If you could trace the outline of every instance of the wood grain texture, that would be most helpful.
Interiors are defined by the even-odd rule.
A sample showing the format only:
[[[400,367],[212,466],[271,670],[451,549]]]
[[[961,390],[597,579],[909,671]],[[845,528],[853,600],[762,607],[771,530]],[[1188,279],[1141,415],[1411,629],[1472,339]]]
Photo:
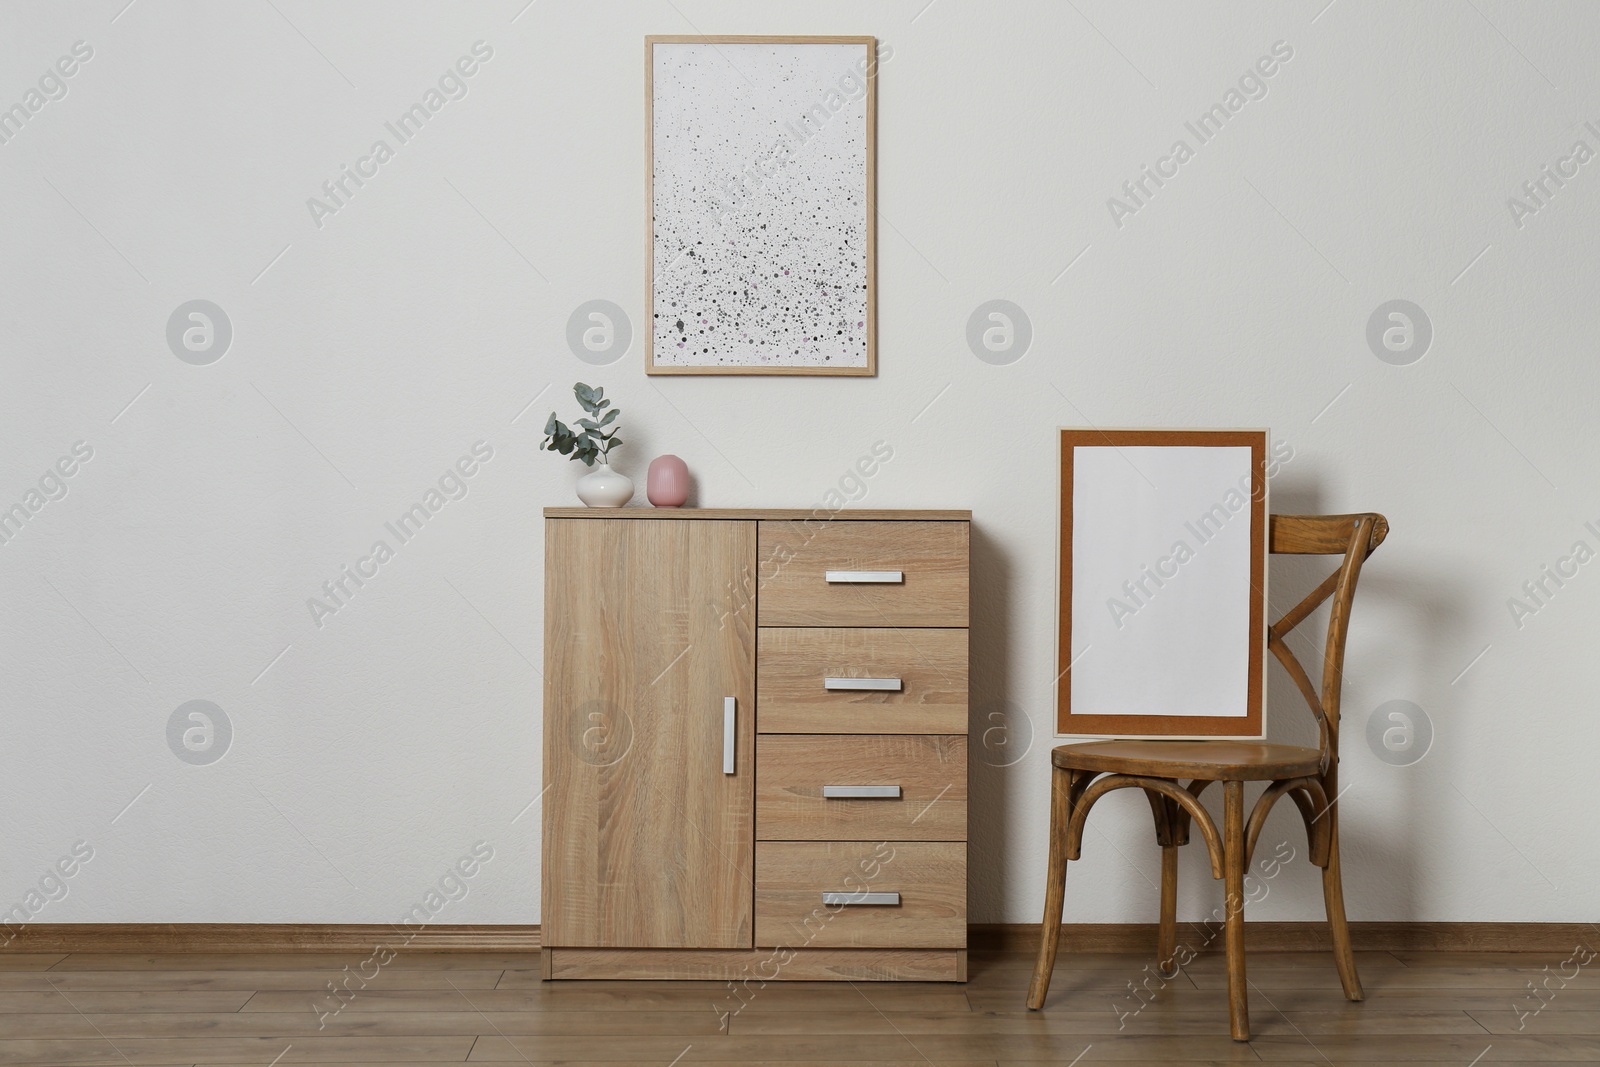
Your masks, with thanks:
[[[1067,864],[1067,832],[1077,791],[1074,787],[1078,772],[1053,765],[1051,773],[1050,831],[1046,873],[1046,891],[1043,918],[1037,940],[1038,949],[1025,1004],[1031,1010],[1038,1010],[1044,1006],[1060,945],[1064,907]]]
[[[1276,554],[1343,554],[1349,541],[1351,532],[1368,513],[1352,513],[1339,515],[1272,515],[1270,523],[1269,552]],[[1377,516],[1364,551],[1369,555],[1386,539],[1389,527],[1384,516]]]
[[[305,971],[349,956],[349,949],[325,949],[313,951],[187,952],[74,952],[50,969],[52,980],[90,971],[103,976],[115,971],[164,970],[195,968],[216,972],[237,969],[249,971]],[[389,972],[442,971],[454,974],[482,972],[496,968],[534,966],[539,958],[539,951],[454,951],[418,950],[407,947],[402,938],[388,938],[360,949],[364,956],[388,956],[378,946],[392,950],[392,957],[382,966]]]
[[[968,631],[961,629],[762,627],[758,633],[757,708],[758,729],[764,733],[877,733],[964,734],[968,728]],[[823,682],[826,677],[891,677],[901,679],[900,691],[826,690]]]
[[[658,961],[628,950],[553,949],[580,978],[593,957],[631,957],[635,981],[540,982],[534,954],[516,954],[510,969],[476,972],[488,953],[426,953],[411,967],[403,953],[320,1030],[311,1005],[350,958],[344,953],[281,953],[304,969],[260,969],[263,954],[150,956],[128,952],[117,970],[92,971],[110,958],[69,956],[50,969],[61,992],[32,970],[0,973],[37,982],[39,990],[0,993],[0,1064],[53,1065],[338,1064],[581,1063],[599,1066],[715,1063],[825,1067],[929,1067],[1116,1062],[1145,1065],[1279,1062],[1303,1065],[1370,1063],[1500,1064],[1593,1063],[1600,1058],[1600,991],[1589,968],[1532,1014],[1526,982],[1571,954],[1571,942],[1547,952],[1360,952],[1359,963],[1373,995],[1365,1003],[1347,1003],[1325,952],[1260,953],[1251,959],[1252,979],[1272,1008],[1258,1012],[1251,1043],[1234,1045],[1221,1027],[1227,1002],[1224,960],[1215,945],[1166,985],[1151,984],[1136,1001],[1127,984],[1147,975],[1154,932],[1146,926],[1144,943],[1128,953],[1069,953],[1041,1013],[1019,1007],[1034,962],[1024,953],[972,952],[965,986],[951,984],[963,950],[860,950],[801,948],[770,982],[772,950],[666,951]],[[1559,924],[1499,924],[1511,934],[1559,930]],[[72,984],[104,979],[122,991],[98,992]],[[617,970],[616,959],[602,959],[597,968]]]
[[[8,951],[52,951],[78,953],[137,953],[370,952],[375,945],[404,941],[411,950],[489,951],[536,951],[540,946],[540,927],[536,924],[431,925],[417,929],[401,928],[388,924],[109,923],[35,924],[24,927]]]
[[[326,984],[347,965],[359,966],[365,958],[343,953],[334,958],[319,954],[296,954],[299,968],[247,970],[212,967],[215,956],[196,957],[195,970],[183,965],[162,965],[76,972],[51,972],[49,977],[0,973],[0,994],[17,992],[100,993],[147,991],[182,993],[233,990],[295,990],[318,989],[326,993]],[[453,989],[470,991],[494,989],[505,972],[501,969],[390,968],[384,971],[383,987],[392,990],[443,991]]]
[[[544,518],[615,520],[756,520],[830,522],[874,521],[883,522],[971,521],[971,510],[903,509],[830,509],[821,507],[810,509],[778,508],[663,508],[637,506],[619,508],[547,507],[542,510]]]
[[[1477,923],[1360,921],[1349,923],[1356,954],[1394,953],[1420,966],[1431,960],[1469,954],[1473,964],[1511,960],[1516,953],[1568,954],[1576,943],[1594,944],[1600,937],[1592,925],[1581,923]],[[1074,954],[1141,952],[1158,942],[1158,923],[1066,923],[1061,926],[1061,952]],[[1247,950],[1255,953],[1326,953],[1331,947],[1330,931],[1324,921],[1279,922],[1252,921],[1245,924]],[[970,947],[976,951],[1032,954],[1039,945],[1040,923],[1019,924],[974,924],[969,927]],[[1198,922],[1177,922],[1178,940],[1193,947],[1207,942],[1208,930]]]
[[[553,978],[571,979],[756,981],[884,981],[959,982],[958,949],[867,949],[796,947],[790,945],[744,950],[639,950],[551,949]]]
[[[7,971],[49,971],[56,975],[79,968],[82,960],[129,969],[178,966],[180,954],[218,968],[223,953],[230,968],[246,961],[249,969],[307,970],[325,952],[372,951],[374,934],[393,931],[387,925],[193,924],[35,924],[27,926],[14,945],[35,937],[50,950],[33,954],[0,954],[0,989]],[[1574,944],[1597,939],[1596,930],[1586,923],[1356,921],[1349,924],[1356,953],[1393,952],[1421,967],[1434,960],[1468,956],[1471,963],[1512,959],[1514,953],[1569,953]],[[425,930],[438,941],[417,940],[396,962],[450,959],[468,971],[502,965],[506,953],[524,954],[534,960],[540,937],[539,925],[457,926],[438,924]],[[1158,942],[1157,923],[1069,923],[1062,926],[1062,952],[1076,953],[1142,952]],[[1246,945],[1250,952],[1326,951],[1332,946],[1326,922],[1247,922]],[[1037,950],[1040,924],[969,924],[970,945],[978,951],[1030,954]],[[1179,935],[1193,946],[1206,938],[1200,924],[1179,922]],[[466,937],[466,944],[450,941],[459,932]],[[171,933],[149,934],[152,926]]]
[[[545,670],[542,930],[546,943],[559,946],[742,948],[752,946],[754,620],[751,604],[727,592],[755,556],[754,522],[671,522],[631,523],[546,520],[546,619],[550,621]],[[736,774],[723,774],[723,697],[734,696],[744,717],[736,739]]]
[[[762,735],[757,740],[757,839],[777,841],[965,841],[967,833],[967,738],[963,736],[873,735]],[[822,796],[825,785],[891,785],[901,787],[900,798],[842,799]]]
[[[816,522],[763,520],[759,525],[760,593],[759,623],[763,626],[967,627],[968,623],[969,524],[962,522]],[[886,570],[903,572],[903,583],[829,584],[824,577],[827,570]]]
[[[1183,777],[1192,779],[1266,781],[1319,774],[1322,754],[1316,748],[1252,742],[1168,740],[1117,740],[1063,745],[1052,751],[1054,765],[1079,770],[1133,774],[1168,778]]]
[[[1157,950],[1156,957],[1161,973],[1172,973],[1177,942],[1177,917],[1178,846],[1171,844],[1162,844],[1162,868],[1160,898],[1160,918],[1158,923]]]
[[[1362,1001],[1365,995],[1354,957],[1354,946],[1344,905],[1340,859],[1338,809],[1332,808],[1328,817],[1330,823],[1328,861],[1322,872],[1325,907],[1335,961],[1346,997],[1349,1001]]]
[[[1237,1041],[1248,1041],[1250,1034],[1246,961],[1244,935],[1244,835],[1243,782],[1235,780],[1224,781],[1224,838],[1225,862],[1224,884],[1226,977],[1228,992],[1231,1037]]]
[[[758,943],[823,947],[964,948],[966,943],[966,844],[950,842],[835,842],[758,842],[756,850],[756,936]],[[900,892],[900,905],[823,905],[822,892],[860,892]]]

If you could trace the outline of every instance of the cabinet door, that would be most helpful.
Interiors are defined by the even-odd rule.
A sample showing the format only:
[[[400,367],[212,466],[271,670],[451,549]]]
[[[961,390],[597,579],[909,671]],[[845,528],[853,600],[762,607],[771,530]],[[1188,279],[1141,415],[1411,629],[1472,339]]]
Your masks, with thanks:
[[[755,522],[596,519],[546,521],[546,557],[542,934],[544,944],[559,947],[737,948],[753,946]],[[725,701],[735,699],[732,774],[725,773]]]

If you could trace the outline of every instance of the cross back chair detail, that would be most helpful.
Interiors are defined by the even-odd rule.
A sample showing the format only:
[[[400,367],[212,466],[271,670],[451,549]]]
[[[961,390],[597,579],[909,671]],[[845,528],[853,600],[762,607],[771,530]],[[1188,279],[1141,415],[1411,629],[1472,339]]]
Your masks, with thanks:
[[[1101,796],[1121,788],[1142,788],[1150,803],[1162,856],[1158,961],[1163,975],[1173,975],[1177,946],[1176,896],[1178,848],[1188,842],[1191,821],[1204,839],[1213,875],[1225,886],[1225,945],[1232,1038],[1249,1040],[1243,925],[1244,879],[1265,820],[1275,803],[1286,795],[1294,801],[1306,824],[1311,862],[1320,868],[1335,963],[1346,998],[1358,1002],[1364,995],[1356,969],[1343,902],[1337,813],[1340,710],[1343,663],[1351,605],[1362,564],[1386,537],[1389,525],[1380,513],[1271,517],[1269,544],[1272,554],[1343,556],[1339,567],[1267,630],[1268,647],[1305,699],[1319,727],[1319,748],[1250,742],[1209,741],[1103,741],[1062,745],[1052,751],[1051,823],[1046,898],[1040,949],[1026,1004],[1035,1011],[1044,1005],[1060,939],[1067,861],[1078,859],[1088,811]],[[1329,599],[1332,603],[1324,647],[1320,690],[1284,641],[1291,632]],[[1221,832],[1198,799],[1213,782],[1222,782],[1224,815]],[[1244,812],[1244,782],[1269,783],[1246,819]]]

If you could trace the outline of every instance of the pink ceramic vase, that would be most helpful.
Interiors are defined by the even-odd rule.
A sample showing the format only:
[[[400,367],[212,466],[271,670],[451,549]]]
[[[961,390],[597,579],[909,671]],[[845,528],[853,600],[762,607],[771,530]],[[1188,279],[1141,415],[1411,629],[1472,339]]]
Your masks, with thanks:
[[[669,454],[657,457],[649,464],[647,478],[647,497],[650,503],[657,507],[680,507],[687,500],[689,489],[689,472],[682,458]]]

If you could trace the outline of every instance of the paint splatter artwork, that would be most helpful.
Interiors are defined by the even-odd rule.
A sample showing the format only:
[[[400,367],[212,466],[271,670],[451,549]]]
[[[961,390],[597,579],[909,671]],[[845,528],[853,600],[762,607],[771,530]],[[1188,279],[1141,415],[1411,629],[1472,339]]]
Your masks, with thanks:
[[[871,43],[757,43],[653,41],[651,45],[651,372],[656,373],[789,373],[803,368],[815,373],[872,374],[873,325],[870,309],[869,124]]]

